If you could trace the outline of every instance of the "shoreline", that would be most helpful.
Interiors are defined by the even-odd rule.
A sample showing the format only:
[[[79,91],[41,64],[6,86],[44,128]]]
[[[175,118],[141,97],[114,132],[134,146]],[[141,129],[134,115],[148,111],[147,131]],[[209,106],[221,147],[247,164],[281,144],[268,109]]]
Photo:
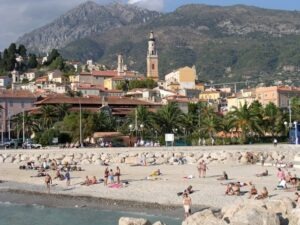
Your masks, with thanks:
[[[181,205],[171,204],[169,205],[156,203],[137,201],[126,200],[118,199],[114,199],[90,196],[86,195],[75,195],[56,193],[51,193],[49,194],[44,192],[24,190],[20,189],[2,188],[4,189],[0,189],[0,202],[8,202],[16,204],[33,205],[40,205],[48,207],[57,208],[84,208],[100,210],[117,211],[132,213],[143,213],[151,215],[174,217],[178,219],[182,219],[182,216],[178,217],[178,215],[183,215],[183,209]],[[220,212],[220,209],[215,208],[207,206],[193,205],[192,212],[197,212],[206,209],[210,209],[216,213]]]

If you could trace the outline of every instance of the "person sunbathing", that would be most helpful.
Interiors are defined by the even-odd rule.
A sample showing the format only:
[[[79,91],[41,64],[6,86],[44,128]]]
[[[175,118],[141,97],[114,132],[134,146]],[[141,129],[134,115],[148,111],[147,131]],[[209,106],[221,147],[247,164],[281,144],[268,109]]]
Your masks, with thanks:
[[[268,196],[268,191],[266,187],[263,187],[263,189],[260,195],[258,195],[254,198],[258,200],[267,198]]]
[[[93,184],[97,184],[98,182],[95,176],[93,176],[93,177],[90,181],[91,186]]]
[[[180,196],[186,193],[188,194],[192,194],[194,191],[193,189],[192,191],[192,186],[190,185],[182,192],[178,192],[177,195]]]
[[[80,184],[83,185],[89,186],[91,183],[91,181],[87,175],[86,178],[84,182]]]
[[[216,179],[219,180],[228,180],[228,176],[226,172],[224,170],[223,172],[223,176],[222,176]]]
[[[232,190],[233,185],[234,184],[230,183],[228,184],[227,184],[226,188],[225,195],[233,195],[233,188]]]
[[[240,187],[241,187],[237,182],[236,184],[232,186],[233,195],[235,195],[239,196],[240,194]]]
[[[279,183],[275,189],[276,190],[287,189],[287,183],[285,179],[282,179]]]
[[[158,169],[154,171],[149,175],[150,177],[155,176],[160,176],[161,174],[160,169]]]
[[[293,174],[295,175],[290,178],[290,183],[294,186],[298,185],[297,184],[298,179],[296,174]]]
[[[258,194],[256,193],[258,193],[256,188],[255,185],[252,185],[250,190],[249,197],[248,198],[250,199],[254,196]]]
[[[267,176],[268,176],[268,170],[266,170],[263,172],[255,175],[258,177]]]
[[[56,177],[55,175],[54,179],[64,180],[64,178],[65,178],[63,174],[62,175],[58,169],[56,172]]]

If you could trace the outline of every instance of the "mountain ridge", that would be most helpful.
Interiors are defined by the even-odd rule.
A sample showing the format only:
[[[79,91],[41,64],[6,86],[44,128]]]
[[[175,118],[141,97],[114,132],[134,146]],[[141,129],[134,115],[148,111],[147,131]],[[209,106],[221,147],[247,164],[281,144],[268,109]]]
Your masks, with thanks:
[[[236,81],[248,79],[254,79],[260,82],[273,82],[282,76],[286,79],[293,79],[299,76],[298,71],[284,71],[285,65],[300,66],[300,51],[299,47],[300,39],[300,12],[281,10],[274,10],[242,5],[226,6],[213,6],[201,4],[183,5],[173,12],[163,14],[134,7],[121,5],[116,6],[112,5],[100,9],[105,10],[101,15],[110,15],[103,18],[101,25],[105,27],[95,32],[90,32],[68,41],[61,41],[59,45],[55,46],[55,38],[51,37],[49,41],[45,40],[39,40],[40,45],[44,47],[44,51],[54,47],[59,48],[62,54],[67,58],[81,60],[92,59],[112,67],[116,67],[116,54],[124,53],[126,62],[130,68],[145,73],[145,60],[147,52],[147,42],[149,31],[154,30],[158,43],[160,77],[179,67],[196,65],[199,77],[203,80],[224,81]],[[79,16],[77,21],[84,24],[84,16]],[[29,50],[35,50],[30,47],[34,42],[29,40]],[[21,37],[18,42],[28,45]],[[97,20],[93,19],[94,26],[99,26]],[[108,26],[104,24],[113,24]],[[42,35],[40,33],[34,36]],[[67,30],[66,26],[62,27]]]

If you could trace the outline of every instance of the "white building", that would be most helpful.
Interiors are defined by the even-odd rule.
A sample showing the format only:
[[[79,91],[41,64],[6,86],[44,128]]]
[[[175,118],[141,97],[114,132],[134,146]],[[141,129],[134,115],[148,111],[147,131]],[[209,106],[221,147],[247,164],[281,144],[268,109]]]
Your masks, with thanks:
[[[10,84],[11,86],[11,78],[10,78],[7,76],[1,76],[0,79],[0,89],[6,89],[6,86],[7,88]]]

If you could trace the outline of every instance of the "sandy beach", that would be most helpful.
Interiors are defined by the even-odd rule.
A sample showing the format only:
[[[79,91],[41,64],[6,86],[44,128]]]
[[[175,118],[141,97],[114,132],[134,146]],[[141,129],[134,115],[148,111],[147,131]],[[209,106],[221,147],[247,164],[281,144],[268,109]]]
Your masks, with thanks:
[[[122,175],[120,180],[126,180],[129,182],[128,186],[119,189],[109,188],[102,183],[89,186],[83,186],[79,184],[84,181],[85,176],[95,176],[102,179],[104,175],[105,166],[91,165],[83,165],[84,171],[71,172],[71,186],[66,187],[66,181],[53,180],[53,185],[51,188],[51,194],[57,194],[75,196],[83,196],[101,198],[103,203],[105,199],[118,200],[133,201],[145,203],[157,203],[161,205],[165,208],[170,207],[177,210],[182,204],[182,198],[177,196],[177,192],[182,192],[188,185],[192,185],[195,191],[191,196],[194,207],[199,208],[206,206],[218,209],[229,204],[231,204],[240,199],[246,199],[248,196],[248,192],[241,196],[228,196],[224,195],[226,186],[219,184],[222,183],[238,181],[243,182],[251,182],[256,185],[259,192],[266,185],[272,200],[284,196],[293,198],[295,192],[282,190],[274,190],[278,182],[278,178],[276,176],[277,168],[273,166],[250,165],[234,164],[208,164],[207,178],[198,178],[197,164],[171,165],[133,166],[122,164],[110,164],[109,167],[115,171],[116,166],[120,166]],[[2,163],[0,166],[0,179],[7,182],[0,183],[0,188],[2,192],[8,190],[21,190],[31,192],[46,193],[46,189],[44,183],[44,177],[31,177],[38,173],[34,170],[19,170],[19,165],[11,163]],[[147,180],[146,178],[153,171],[159,169],[163,174],[156,180]],[[229,181],[220,181],[216,179],[221,176],[223,171],[226,171],[229,176]],[[255,174],[263,172],[267,168],[269,172],[269,176],[265,177],[256,177]],[[294,174],[300,175],[300,169],[291,168],[287,170]],[[248,186],[240,188],[242,192],[247,192],[251,188]],[[266,146],[256,146],[252,149],[266,149]],[[185,179],[184,176],[194,175],[193,179]],[[49,171],[50,175],[54,177],[56,171]],[[0,201],[2,201],[5,195],[0,193]],[[155,209],[159,205],[153,204],[150,208]],[[107,202],[103,205],[110,205],[114,202]],[[114,205],[122,205],[120,201]],[[211,147],[212,152],[216,147]],[[225,150],[230,147],[226,145]],[[287,145],[281,148],[288,148]],[[138,204],[136,208],[141,208]],[[273,148],[270,145],[269,150]]]

